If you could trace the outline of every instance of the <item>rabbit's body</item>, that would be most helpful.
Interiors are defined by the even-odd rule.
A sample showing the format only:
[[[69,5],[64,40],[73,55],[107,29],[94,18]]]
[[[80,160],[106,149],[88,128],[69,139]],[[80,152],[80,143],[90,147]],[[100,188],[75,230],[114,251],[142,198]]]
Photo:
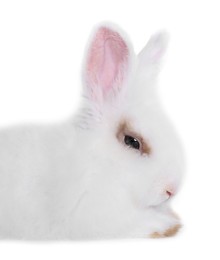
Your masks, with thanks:
[[[0,134],[0,197],[0,237],[36,237],[49,236],[50,227],[55,233],[63,221],[64,224],[66,220],[63,215],[67,211],[65,202],[68,186],[71,177],[72,192],[75,192],[73,198],[72,203],[77,199],[77,180],[80,181],[76,174],[77,162],[71,154],[73,150],[70,146],[73,141],[74,135],[74,131],[70,132],[72,127],[68,126],[40,127],[33,126],[31,127],[18,128],[3,130]],[[54,231],[54,224],[56,227]],[[72,172],[72,175],[68,174]]]
[[[145,237],[155,234],[163,236],[169,230],[179,225],[179,221],[168,207],[169,197],[175,193],[179,186],[182,173],[182,152],[174,130],[160,108],[154,88],[155,61],[149,54],[154,44],[158,48],[158,41],[152,40],[143,55],[148,57],[146,63],[147,73],[143,75],[143,70],[139,68],[143,61],[134,62],[134,56],[131,48],[118,33],[106,27],[100,27],[89,50],[84,76],[86,84],[84,104],[73,120],[59,125],[18,127],[1,130],[0,135],[0,238],[48,239],[80,239],[126,237]],[[106,49],[104,54],[97,54],[96,44]],[[142,89],[144,84],[149,86],[146,91]],[[136,87],[143,94],[137,94]],[[110,38],[110,44],[106,44]],[[110,66],[106,72],[106,66]],[[129,76],[125,76],[129,70]],[[135,135],[135,139],[130,138]]]

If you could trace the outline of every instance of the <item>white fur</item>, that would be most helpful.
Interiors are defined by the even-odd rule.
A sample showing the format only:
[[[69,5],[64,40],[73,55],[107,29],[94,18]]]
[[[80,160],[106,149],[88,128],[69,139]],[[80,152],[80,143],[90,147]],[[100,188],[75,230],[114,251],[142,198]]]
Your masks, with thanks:
[[[129,69],[124,80],[121,92],[101,104],[97,104],[89,98],[84,80],[84,88],[82,104],[74,119],[62,124],[43,126],[29,126],[4,129],[0,131],[0,238],[29,239],[81,239],[127,237],[146,237],[155,232],[163,232],[179,223],[169,210],[169,200],[167,200],[166,189],[171,186],[178,190],[181,182],[183,169],[183,161],[182,150],[174,129],[164,114],[157,97],[156,88],[156,79],[159,65],[166,42],[166,36],[162,33],[153,37],[138,57],[134,55],[131,44],[124,33],[115,26],[102,24],[120,33],[129,48]],[[122,119],[128,120],[135,131],[143,136],[149,142],[153,154],[144,156],[120,143],[116,137],[118,125]],[[82,75],[85,79],[85,68]]]

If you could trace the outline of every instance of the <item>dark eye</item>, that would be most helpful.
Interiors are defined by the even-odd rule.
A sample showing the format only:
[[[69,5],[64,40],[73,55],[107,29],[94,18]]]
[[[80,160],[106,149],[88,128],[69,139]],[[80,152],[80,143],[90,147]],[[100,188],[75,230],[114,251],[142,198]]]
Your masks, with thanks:
[[[124,139],[124,143],[130,147],[138,150],[140,149],[140,145],[139,141],[135,138],[131,136],[125,135]]]

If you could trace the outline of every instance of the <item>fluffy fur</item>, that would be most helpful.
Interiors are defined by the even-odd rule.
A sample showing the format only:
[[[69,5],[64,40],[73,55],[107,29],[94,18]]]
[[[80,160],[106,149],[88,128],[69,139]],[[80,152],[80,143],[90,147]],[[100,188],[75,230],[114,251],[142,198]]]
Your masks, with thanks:
[[[163,112],[156,91],[156,80],[160,64],[167,42],[167,37],[165,33],[154,35],[137,57],[134,53],[130,41],[124,32],[114,25],[108,24],[103,24],[98,26],[92,35],[87,48],[83,69],[83,91],[82,104],[73,120],[58,125],[17,127],[1,130],[0,135],[0,237],[18,239],[88,239],[126,237],[160,237],[175,233],[180,225],[180,221],[172,212],[169,207],[170,195],[174,195],[178,190],[181,182],[183,169],[183,159],[182,150],[174,129]],[[150,153],[146,154],[125,145],[117,136],[118,127],[124,122],[148,144]]]

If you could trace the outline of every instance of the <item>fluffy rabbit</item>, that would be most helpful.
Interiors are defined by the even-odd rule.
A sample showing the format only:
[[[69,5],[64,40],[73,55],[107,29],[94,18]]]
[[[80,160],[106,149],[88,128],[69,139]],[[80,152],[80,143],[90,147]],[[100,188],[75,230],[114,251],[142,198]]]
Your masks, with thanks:
[[[18,127],[2,129],[0,133],[0,237],[18,239],[89,239],[125,237],[160,237],[174,235],[180,227],[180,221],[169,207],[170,200],[177,192],[181,183],[183,168],[183,158],[182,149],[174,129],[163,112],[156,91],[156,80],[161,60],[167,44],[167,37],[165,33],[160,33],[152,37],[137,57],[134,53],[131,44],[123,31],[111,24],[102,24],[96,28],[90,39],[83,65],[83,93],[81,106],[73,119],[67,122],[54,125]]]

